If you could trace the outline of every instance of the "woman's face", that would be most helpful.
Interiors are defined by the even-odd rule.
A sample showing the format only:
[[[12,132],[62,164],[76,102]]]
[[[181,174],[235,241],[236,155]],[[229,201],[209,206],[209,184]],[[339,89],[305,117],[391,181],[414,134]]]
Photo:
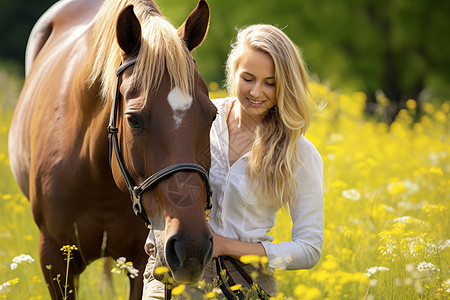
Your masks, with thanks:
[[[236,91],[237,97],[243,109],[249,116],[261,119],[277,102],[275,80],[275,65],[270,55],[262,51],[247,47],[241,57],[241,59],[235,74],[236,86]]]

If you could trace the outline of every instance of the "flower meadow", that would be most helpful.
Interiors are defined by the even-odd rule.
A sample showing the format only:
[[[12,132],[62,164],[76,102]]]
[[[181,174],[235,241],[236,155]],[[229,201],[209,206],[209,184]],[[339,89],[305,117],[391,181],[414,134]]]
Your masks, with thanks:
[[[341,93],[330,90],[325,86],[313,83],[311,87],[313,97],[326,105],[316,116],[307,136],[320,151],[324,164],[324,188],[325,222],[324,242],[321,261],[312,269],[295,271],[279,270],[275,272],[280,293],[274,299],[448,299],[450,295],[449,261],[450,257],[450,232],[449,220],[450,192],[449,121],[450,101],[437,103],[430,101],[419,104],[413,99],[408,100],[405,109],[401,110],[394,122],[389,125],[381,121],[383,109],[390,101],[380,96],[377,100],[381,112],[375,117],[367,117],[364,113],[366,97],[363,93]],[[0,299],[48,299],[49,295],[40,269],[38,253],[39,234],[31,216],[30,205],[16,185],[10,171],[7,149],[7,136],[13,109],[10,98],[17,99],[18,89],[8,90],[8,86],[0,85]],[[137,270],[123,257],[114,264],[106,264],[102,259],[90,265],[80,278],[80,289],[76,292],[79,299],[127,299],[128,289],[126,275],[135,276],[144,270]],[[279,212],[276,225],[271,232],[277,242],[290,240],[291,223],[287,213]],[[76,245],[66,245],[61,250],[61,255],[70,260],[70,251],[77,251]],[[210,84],[211,98],[224,97],[224,92],[217,89],[217,84]],[[65,290],[64,282],[57,282],[63,296],[75,291]],[[206,294],[205,298],[222,299],[215,292]],[[112,287],[102,278],[108,273],[112,277]],[[184,286],[180,285],[173,293],[182,295]],[[55,273],[55,282],[60,278]]]

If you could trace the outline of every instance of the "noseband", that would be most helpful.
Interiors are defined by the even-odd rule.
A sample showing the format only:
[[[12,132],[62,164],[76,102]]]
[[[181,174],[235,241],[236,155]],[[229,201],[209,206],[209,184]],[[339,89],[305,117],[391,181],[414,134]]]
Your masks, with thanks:
[[[122,156],[119,151],[118,140],[118,129],[116,126],[118,109],[120,94],[120,84],[119,77],[127,68],[135,64],[137,60],[137,56],[136,56],[121,64],[116,71],[117,79],[116,91],[111,110],[110,119],[108,128],[109,150],[109,161],[111,165],[112,152],[114,152],[118,165],[126,183],[128,189],[133,201],[133,210],[145,223],[147,227],[151,228],[151,223],[142,205],[142,194],[146,191],[152,188],[162,180],[178,172],[196,172],[204,178],[207,195],[205,213],[208,214],[212,206],[211,201],[212,193],[209,180],[209,176],[205,169],[199,165],[192,163],[185,163],[175,164],[161,170],[152,175],[137,186],[127,171],[123,162]]]

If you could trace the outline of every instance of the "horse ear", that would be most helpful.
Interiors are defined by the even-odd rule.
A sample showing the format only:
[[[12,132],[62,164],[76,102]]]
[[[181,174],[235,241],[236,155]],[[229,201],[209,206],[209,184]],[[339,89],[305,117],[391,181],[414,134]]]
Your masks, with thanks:
[[[133,10],[133,5],[130,5],[125,8],[122,11],[119,15],[117,20],[116,31],[116,35],[118,43],[120,47],[126,54],[133,55],[138,51],[140,45],[141,37],[141,26]]]
[[[192,51],[202,43],[206,35],[208,29],[210,13],[209,6],[205,0],[199,0],[198,4],[178,30],[178,34],[185,42],[189,50]]]

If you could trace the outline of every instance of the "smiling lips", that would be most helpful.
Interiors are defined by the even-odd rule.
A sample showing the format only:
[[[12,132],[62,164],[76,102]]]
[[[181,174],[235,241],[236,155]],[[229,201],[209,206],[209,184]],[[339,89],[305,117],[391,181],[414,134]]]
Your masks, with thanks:
[[[249,100],[247,101],[254,105],[262,105],[265,101],[266,100],[260,101],[255,100],[247,98],[245,99]]]

